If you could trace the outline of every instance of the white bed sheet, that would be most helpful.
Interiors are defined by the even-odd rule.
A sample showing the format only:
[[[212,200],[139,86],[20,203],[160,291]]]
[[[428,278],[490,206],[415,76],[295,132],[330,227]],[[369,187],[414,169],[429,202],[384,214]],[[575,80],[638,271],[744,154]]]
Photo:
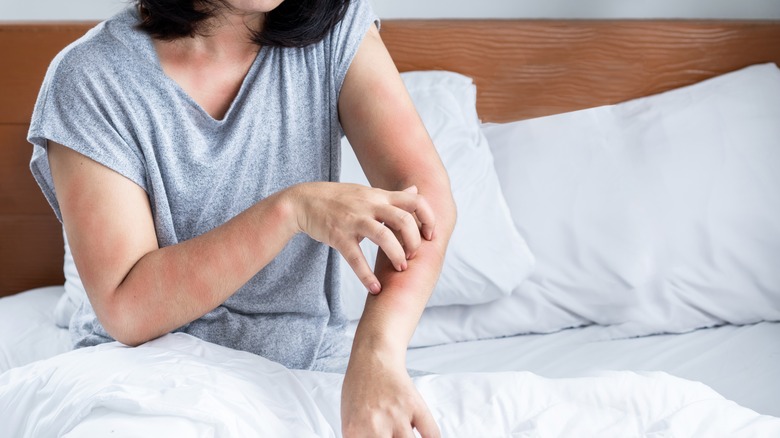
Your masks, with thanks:
[[[678,335],[663,335],[631,339],[605,340],[603,327],[594,326],[543,335],[529,335],[412,349],[408,353],[407,365],[411,368],[439,373],[506,371],[529,371],[548,378],[593,376],[605,370],[622,371],[663,371],[675,376],[704,383],[725,397],[761,414],[780,417],[780,323],[766,322],[747,326],[725,326]],[[39,289],[0,299],[0,372],[70,350],[68,331],[54,325],[53,311],[64,288],[59,286]]]
[[[409,350],[407,360],[408,367],[441,373],[495,371],[529,371],[548,378],[590,376],[604,370],[663,371],[675,376],[704,383],[725,397],[762,414],[780,417],[780,323],[765,322],[746,326],[724,326],[675,335],[662,335],[620,340],[604,340],[605,327],[592,326],[542,335],[530,335],[452,344]]]
[[[251,436],[296,437],[340,437],[341,423],[339,411],[342,377],[331,373],[290,370],[253,354],[229,349],[180,333],[167,335],[133,349],[114,343],[69,352],[0,374],[0,412],[5,413],[2,422],[5,434],[15,437],[63,436],[68,438],[106,436],[246,437]],[[570,379],[547,379],[528,372],[460,373],[414,377],[413,382],[430,407],[432,415],[446,437],[632,436],[673,437],[747,436],[780,437],[780,418],[763,416],[724,398],[705,385],[660,373],[604,372],[601,376]]]

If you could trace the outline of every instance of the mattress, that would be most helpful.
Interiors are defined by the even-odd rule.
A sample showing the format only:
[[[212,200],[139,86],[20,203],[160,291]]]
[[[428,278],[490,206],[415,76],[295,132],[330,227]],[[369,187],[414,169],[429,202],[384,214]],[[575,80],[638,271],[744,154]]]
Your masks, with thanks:
[[[723,326],[677,335],[662,335],[630,339],[608,340],[603,327],[593,326],[542,335],[528,335],[444,345],[409,350],[406,363],[410,368],[438,373],[517,371],[528,371],[549,378],[597,376],[605,371],[663,371],[675,376],[704,383],[728,399],[762,414],[780,417],[780,323],[764,322],[745,326]],[[8,369],[53,356],[71,349],[67,330],[56,327],[52,313],[64,289],[60,286],[34,290],[0,299],[0,373]]]

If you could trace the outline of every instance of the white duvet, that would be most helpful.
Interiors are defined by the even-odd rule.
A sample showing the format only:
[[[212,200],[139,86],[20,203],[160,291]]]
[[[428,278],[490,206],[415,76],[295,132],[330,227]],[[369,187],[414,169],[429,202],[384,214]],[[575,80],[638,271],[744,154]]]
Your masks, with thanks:
[[[0,374],[0,435],[10,437],[93,437],[97,436],[132,437],[329,437],[340,436],[339,404],[342,375],[305,371],[292,371],[252,354],[227,349],[183,334],[173,334],[132,349],[116,343],[77,350]],[[413,379],[440,425],[443,437],[650,436],[780,436],[780,419],[758,414],[720,396],[705,385],[658,373],[613,372],[594,377],[565,379],[547,379],[525,372],[430,375]]]

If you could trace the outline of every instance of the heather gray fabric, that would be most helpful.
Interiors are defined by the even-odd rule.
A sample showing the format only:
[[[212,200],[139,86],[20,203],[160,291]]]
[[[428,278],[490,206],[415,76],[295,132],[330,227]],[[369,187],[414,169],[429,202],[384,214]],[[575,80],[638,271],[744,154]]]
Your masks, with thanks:
[[[28,138],[34,145],[31,170],[59,219],[60,215],[47,158],[47,139],[64,145],[120,173],[144,189],[150,198],[159,246],[174,245],[215,228],[263,198],[295,183],[339,180],[341,130],[337,114],[337,101],[343,78],[371,22],[378,22],[367,0],[353,0],[344,19],[322,42],[300,49],[261,48],[237,96],[222,121],[213,119],[162,71],[150,37],[134,28],[138,15],[133,7],[102,23],[58,55],[49,68],[36,105]],[[338,253],[304,235],[295,236],[275,259],[216,310],[177,330],[226,346],[256,353],[292,368],[326,370],[343,368],[349,345],[343,333],[345,324],[339,292]],[[111,341],[86,298],[71,320],[70,329],[76,348]]]

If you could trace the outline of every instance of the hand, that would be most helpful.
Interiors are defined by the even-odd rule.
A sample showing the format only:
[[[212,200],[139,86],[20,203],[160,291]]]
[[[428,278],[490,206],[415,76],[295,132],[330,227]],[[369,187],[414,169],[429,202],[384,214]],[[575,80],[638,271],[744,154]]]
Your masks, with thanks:
[[[368,238],[380,247],[389,258],[396,270],[401,271],[407,269],[407,261],[413,258],[421,242],[421,235],[432,240],[435,222],[432,208],[413,186],[403,191],[387,191],[354,184],[319,182],[301,184],[290,188],[299,230],[306,233],[314,239],[333,247],[341,253],[367,289],[374,294],[381,292],[381,284],[368,264],[359,246],[363,238]]]
[[[391,366],[376,356],[369,353],[369,357],[356,357],[353,351],[353,357],[347,370],[342,390],[341,414],[343,438],[368,437],[407,438],[416,436],[412,430],[416,428],[422,438],[440,438],[439,428],[425,402],[413,384],[403,364]]]

